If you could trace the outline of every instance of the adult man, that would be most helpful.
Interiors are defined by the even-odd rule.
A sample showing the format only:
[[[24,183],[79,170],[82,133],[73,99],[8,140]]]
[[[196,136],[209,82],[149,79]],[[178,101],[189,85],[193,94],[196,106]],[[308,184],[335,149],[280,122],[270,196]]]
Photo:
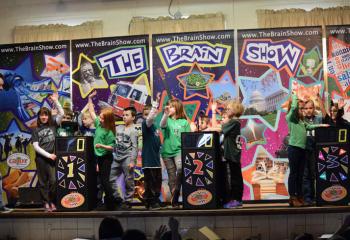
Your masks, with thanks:
[[[83,95],[87,94],[91,89],[96,88],[104,88],[108,87],[107,83],[100,78],[96,78],[95,73],[93,67],[91,63],[87,61],[86,61],[82,63],[80,69],[80,78],[82,89]]]

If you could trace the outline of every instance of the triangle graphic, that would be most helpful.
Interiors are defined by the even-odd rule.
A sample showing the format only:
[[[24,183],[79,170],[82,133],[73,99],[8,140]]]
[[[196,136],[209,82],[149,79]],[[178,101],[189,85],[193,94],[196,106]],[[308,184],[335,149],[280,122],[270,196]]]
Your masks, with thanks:
[[[57,176],[58,180],[62,180],[61,179],[65,174],[59,171],[57,171]]]
[[[78,172],[78,174],[83,181],[85,182],[85,175],[83,175],[83,174]]]
[[[213,172],[207,169],[206,170],[207,172],[212,179],[213,177]]]
[[[185,164],[189,165],[190,167],[191,165],[191,163],[187,156],[186,156],[185,160]]]
[[[77,189],[75,185],[72,181],[70,181],[68,189]]]
[[[344,181],[347,179],[347,176],[346,176],[341,173],[339,173],[341,180]]]
[[[334,162],[338,157],[333,155],[329,155],[331,154],[327,155],[327,160]]]
[[[193,160],[195,157],[195,153],[193,152],[188,154],[192,157]]]
[[[213,161],[211,161],[206,164],[206,165],[208,168],[213,169]]]
[[[325,165],[320,163],[318,163],[318,172],[321,172],[325,167]]]
[[[194,184],[192,182],[192,176],[190,176],[187,180],[186,178],[186,182],[190,184],[190,185]]]
[[[84,186],[84,184],[77,180],[77,181],[79,188],[85,187]]]
[[[205,178],[205,180],[208,186],[209,185],[213,182],[207,178]]]
[[[185,177],[187,177],[191,172],[191,170],[187,168],[184,168]]]
[[[63,187],[61,188],[66,188],[66,183],[64,178],[59,184],[59,186]]]
[[[320,178],[324,180],[327,180],[326,173],[325,171],[324,173],[320,175]]]
[[[64,167],[61,160],[59,160],[58,165],[59,168],[64,169]]]
[[[338,178],[336,177],[334,173],[331,173],[330,182],[339,182]]]
[[[346,174],[348,174],[348,167],[344,165],[341,164],[341,166]]]
[[[329,152],[329,147],[325,147],[325,148],[322,149],[327,153]]]
[[[76,156],[70,156],[70,161],[73,162],[76,158]]]
[[[204,186],[204,185],[200,178],[197,178],[196,185],[197,186]]]
[[[205,154],[202,152],[197,152],[198,159],[199,158],[200,158]]]
[[[83,164],[77,169],[80,171],[85,173],[85,164]]]
[[[340,161],[345,164],[348,164],[348,155],[345,155]]]
[[[342,154],[346,153],[346,150],[342,149],[340,149],[339,154],[339,155],[343,155]]]
[[[206,154],[205,157],[205,161],[207,161],[207,160],[212,158],[212,156],[208,154]]]
[[[338,150],[338,147],[333,147],[332,145],[331,150],[333,154],[336,150]]]
[[[78,158],[77,163],[78,165],[83,162],[84,162],[84,160],[80,158]]]
[[[62,158],[66,163],[68,161],[68,157],[67,156],[63,156]]]
[[[318,158],[321,160],[325,160],[323,155],[321,151],[320,150]]]

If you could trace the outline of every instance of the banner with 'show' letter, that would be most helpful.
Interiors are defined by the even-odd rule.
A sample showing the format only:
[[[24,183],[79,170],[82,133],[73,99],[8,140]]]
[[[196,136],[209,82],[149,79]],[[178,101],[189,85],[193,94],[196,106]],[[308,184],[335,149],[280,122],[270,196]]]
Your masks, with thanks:
[[[240,96],[245,109],[243,116],[241,116],[242,124],[241,132],[243,141],[241,162],[245,186],[244,191],[244,199],[251,200],[285,199],[289,198],[287,187],[289,171],[287,148],[288,142],[288,128],[286,118],[288,107],[288,100],[292,92],[296,93],[299,99],[306,101],[312,99],[319,114],[320,106],[318,95],[322,96],[324,88],[322,50],[322,32],[321,27],[304,27],[302,28],[287,28],[243,30],[238,31],[238,51],[239,56],[238,69],[238,83]]]

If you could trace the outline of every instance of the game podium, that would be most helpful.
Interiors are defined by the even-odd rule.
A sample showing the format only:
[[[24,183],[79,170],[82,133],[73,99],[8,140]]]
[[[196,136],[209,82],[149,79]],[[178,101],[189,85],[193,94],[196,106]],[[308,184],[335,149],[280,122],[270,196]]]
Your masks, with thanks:
[[[316,129],[315,133],[316,149],[315,147],[316,171],[316,203],[318,206],[327,205],[349,205],[349,155],[350,149],[349,145],[350,135],[350,129],[345,127],[344,128],[334,127],[328,127],[326,128],[320,128]]]
[[[96,208],[97,177],[94,154],[93,141],[93,137],[75,136],[70,137],[56,137],[56,153],[57,157],[56,164],[56,175],[57,197],[57,209],[60,211],[87,211]]]
[[[224,187],[224,183],[223,164],[221,159],[219,135],[217,132],[187,132],[182,134],[182,172],[183,170],[182,179],[182,189],[183,209],[212,209],[221,207],[222,203],[222,195]]]

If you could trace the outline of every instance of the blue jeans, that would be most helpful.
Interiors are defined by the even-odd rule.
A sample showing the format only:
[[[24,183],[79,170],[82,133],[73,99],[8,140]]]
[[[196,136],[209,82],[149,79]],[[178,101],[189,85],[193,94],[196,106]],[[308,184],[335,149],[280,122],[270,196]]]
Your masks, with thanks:
[[[307,201],[311,201],[315,200],[315,166],[316,168],[315,161],[315,151],[313,150],[306,150],[306,160],[304,169],[303,182],[303,192],[304,200]]]
[[[302,197],[303,196],[302,191],[302,185],[304,172],[305,160],[305,149],[289,145],[288,148],[288,155],[290,172],[288,180],[288,191],[290,196]]]

